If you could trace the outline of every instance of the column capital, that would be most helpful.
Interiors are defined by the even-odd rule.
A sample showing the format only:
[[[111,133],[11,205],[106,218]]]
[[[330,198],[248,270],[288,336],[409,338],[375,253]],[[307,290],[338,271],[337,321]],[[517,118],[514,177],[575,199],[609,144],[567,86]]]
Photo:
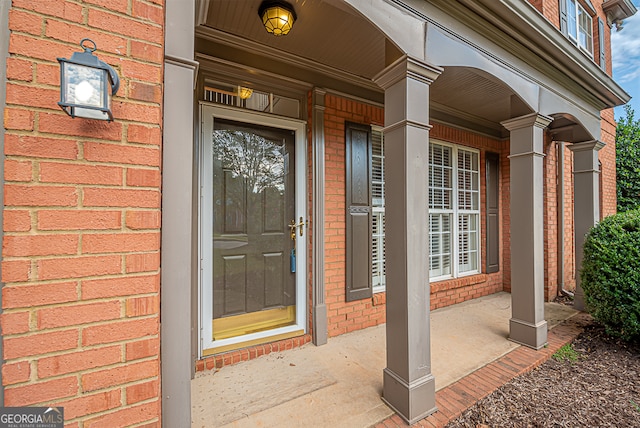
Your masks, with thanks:
[[[314,87],[312,93],[312,104],[314,109],[319,110],[325,110],[325,97],[327,92],[325,88]]]
[[[534,112],[530,114],[510,119],[500,122],[507,130],[512,131],[533,126],[544,129],[553,121],[553,118]]]
[[[404,78],[408,77],[422,82],[429,85],[445,70],[440,67],[430,65],[420,60],[407,55],[404,55],[373,77],[373,81],[385,90]]]
[[[571,144],[567,146],[572,152],[592,150],[597,152],[605,146],[605,143],[598,140],[593,140]]]

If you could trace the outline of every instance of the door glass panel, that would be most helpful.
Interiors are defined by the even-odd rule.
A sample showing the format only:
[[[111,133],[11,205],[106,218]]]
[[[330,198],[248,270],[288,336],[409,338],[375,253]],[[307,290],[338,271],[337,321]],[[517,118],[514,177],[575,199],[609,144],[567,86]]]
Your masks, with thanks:
[[[296,308],[295,271],[291,266],[295,250],[288,223],[295,218],[295,175],[294,132],[232,121],[215,119],[212,138],[213,186],[212,228],[213,232],[213,339],[218,340],[281,327],[294,324]]]

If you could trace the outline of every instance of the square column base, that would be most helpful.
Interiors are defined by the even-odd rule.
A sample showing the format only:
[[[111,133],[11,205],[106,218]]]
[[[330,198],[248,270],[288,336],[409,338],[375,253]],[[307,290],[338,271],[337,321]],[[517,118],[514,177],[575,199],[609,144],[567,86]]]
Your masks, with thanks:
[[[428,416],[437,410],[435,403],[435,378],[430,374],[410,383],[406,382],[386,367],[383,372],[383,393],[382,400],[405,420],[410,425]]]
[[[581,284],[577,284],[576,289],[574,295],[574,301],[573,306],[575,310],[581,311],[585,311],[586,305],[585,307],[584,293],[580,285]]]
[[[313,307],[313,318],[314,322],[313,327],[314,327],[313,336],[313,342],[315,346],[320,346],[326,344],[328,340],[327,321],[327,309],[325,304],[320,304]]]
[[[537,350],[543,348],[547,343],[547,335],[548,329],[547,322],[544,320],[536,324],[532,324],[525,321],[510,318],[510,333],[509,340]]]

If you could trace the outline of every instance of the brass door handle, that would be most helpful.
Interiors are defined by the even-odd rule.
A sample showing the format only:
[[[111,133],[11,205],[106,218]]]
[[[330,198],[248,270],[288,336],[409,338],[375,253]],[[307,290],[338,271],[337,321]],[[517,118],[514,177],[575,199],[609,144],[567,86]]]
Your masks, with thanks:
[[[290,229],[290,234],[291,240],[295,241],[296,237],[296,228],[300,227],[299,232],[301,237],[302,235],[303,237],[304,227],[306,224],[302,216],[300,219],[298,223],[297,224],[293,218],[288,225]]]

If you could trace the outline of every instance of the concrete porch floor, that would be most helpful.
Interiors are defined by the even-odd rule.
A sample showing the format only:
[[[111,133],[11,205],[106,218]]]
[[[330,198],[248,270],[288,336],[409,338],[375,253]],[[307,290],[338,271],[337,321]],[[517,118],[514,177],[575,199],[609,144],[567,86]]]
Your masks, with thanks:
[[[385,329],[383,325],[329,339],[328,344],[319,347],[309,344],[297,349],[272,354],[250,361],[216,370],[197,373],[191,384],[192,400],[192,427],[369,427],[395,414],[380,399],[382,391],[382,372],[386,364]],[[511,298],[509,293],[499,293],[431,312],[431,347],[432,369],[438,391],[521,346],[507,340],[509,320],[511,313]],[[551,328],[578,313],[570,307],[548,302],[545,306],[545,318]]]

